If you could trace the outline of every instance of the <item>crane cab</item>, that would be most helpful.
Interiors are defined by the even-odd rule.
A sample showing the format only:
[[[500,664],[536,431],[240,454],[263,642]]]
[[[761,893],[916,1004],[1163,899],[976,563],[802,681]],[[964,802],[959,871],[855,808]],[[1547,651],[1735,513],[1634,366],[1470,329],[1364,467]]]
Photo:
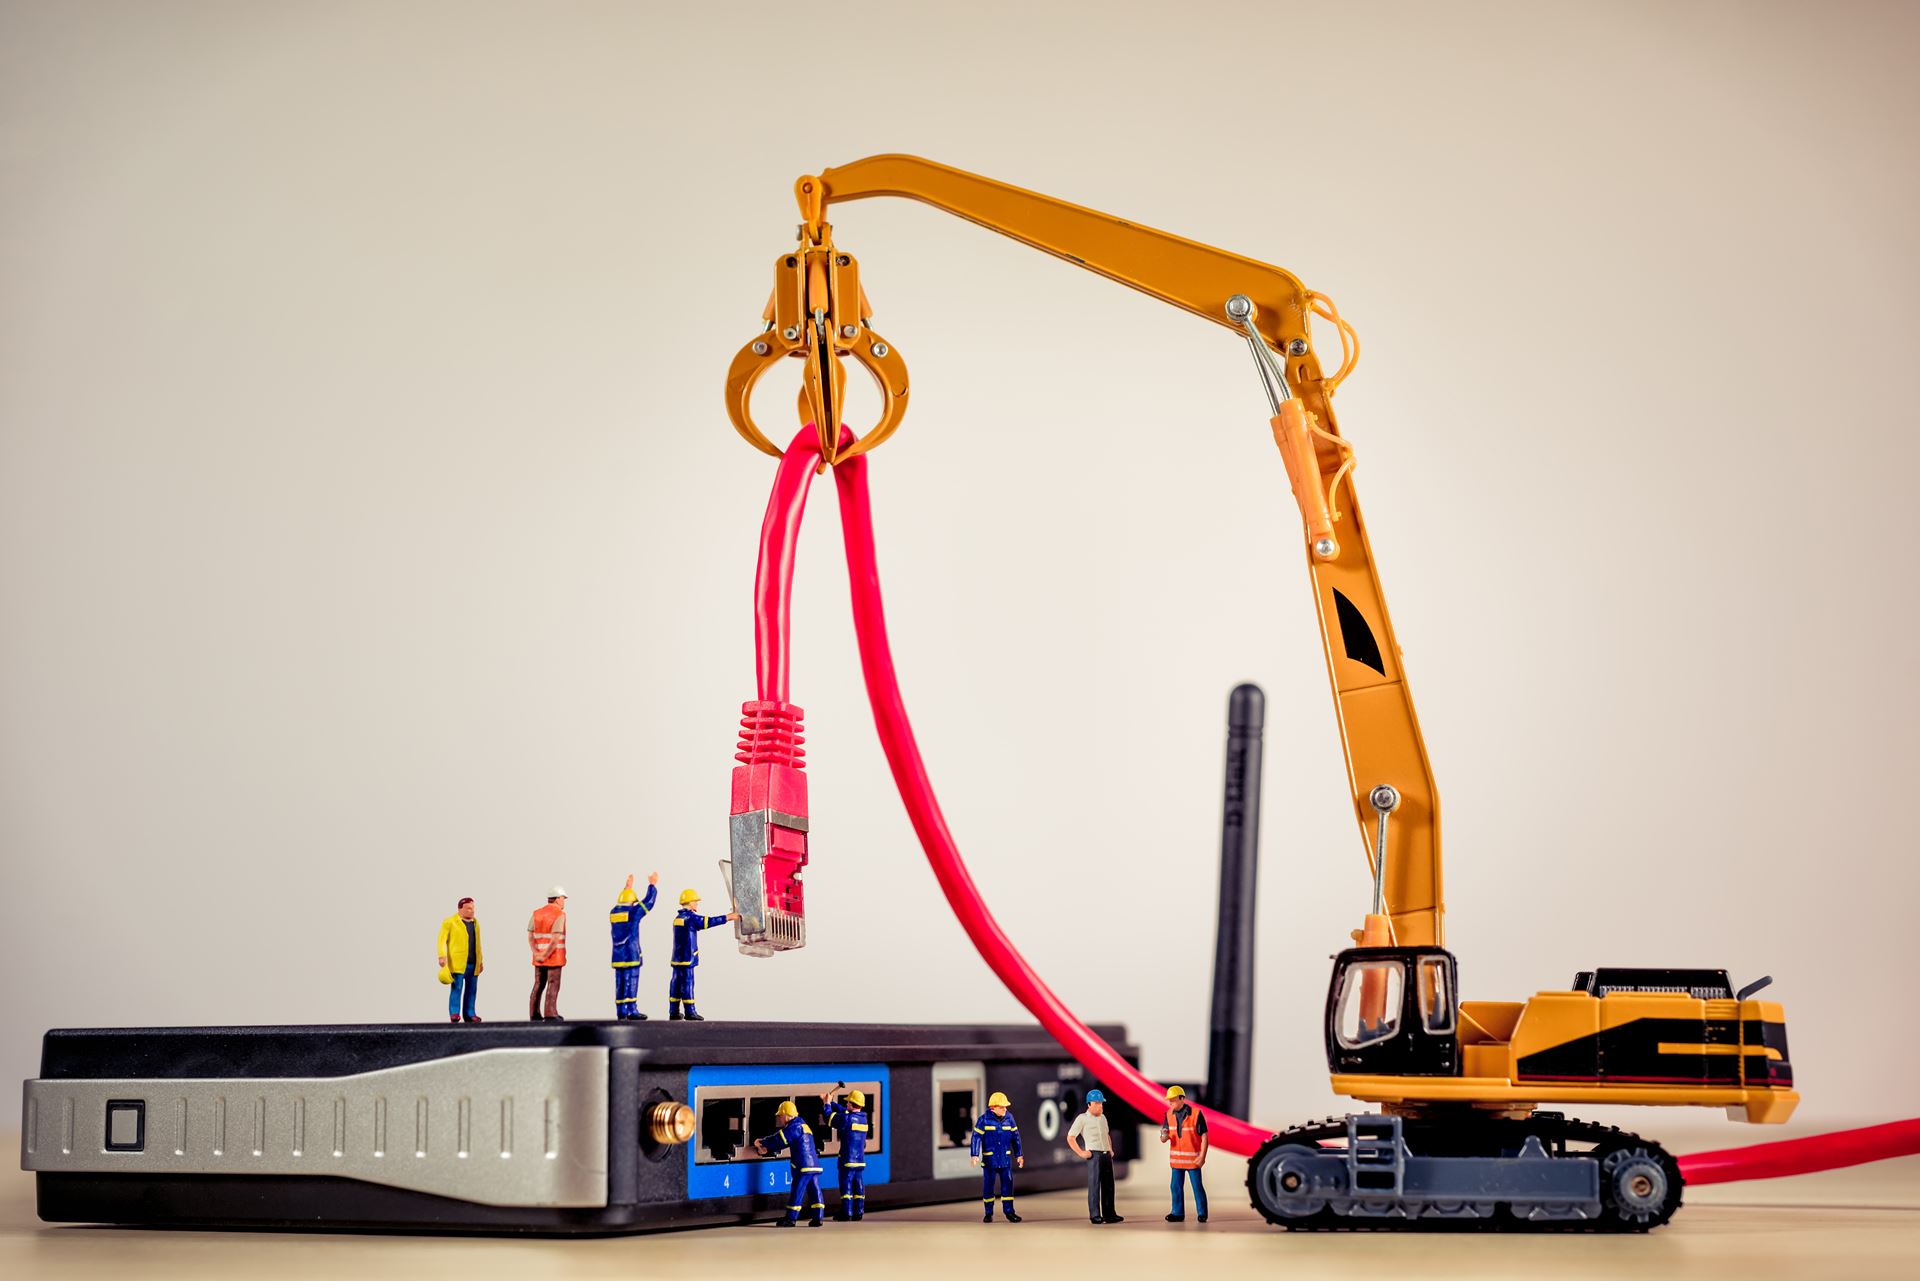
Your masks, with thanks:
[[[1365,947],[1345,949],[1335,957],[1326,1008],[1326,1045],[1329,1067],[1333,1074],[1458,1076],[1461,1069],[1456,958],[1444,949],[1428,947]]]
[[[1326,1007],[1326,1047],[1334,1092],[1402,1111],[1468,1106],[1523,1113],[1540,1104],[1601,1103],[1716,1106],[1748,1122],[1778,1123],[1790,1118],[1797,1103],[1782,1006],[1754,995],[1770,981],[1763,978],[1735,992],[1723,970],[1609,969],[1582,972],[1569,989],[1539,991],[1525,1001],[1459,1001],[1455,958],[1436,946],[1344,949],[1335,958]]]

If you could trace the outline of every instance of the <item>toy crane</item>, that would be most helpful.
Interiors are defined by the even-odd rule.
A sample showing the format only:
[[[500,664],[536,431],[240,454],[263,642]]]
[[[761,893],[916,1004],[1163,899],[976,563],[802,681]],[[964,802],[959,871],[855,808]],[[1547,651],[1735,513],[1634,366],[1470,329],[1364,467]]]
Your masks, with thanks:
[[[1323,1031],[1333,1090],[1380,1110],[1278,1132],[1251,1159],[1247,1181],[1254,1205],[1271,1222],[1291,1228],[1439,1226],[1442,1221],[1493,1221],[1495,1225],[1645,1230],[1667,1221],[1681,1202],[1680,1166],[1657,1142],[1543,1109],[1548,1104],[1712,1105],[1751,1122],[1784,1122],[1797,1106],[1781,1005],[1754,997],[1768,978],[1734,991],[1724,970],[1600,968],[1523,1001],[1460,1000],[1455,957],[1444,946],[1439,799],[1353,482],[1353,446],[1341,435],[1330,401],[1358,357],[1357,337],[1329,301],[1280,268],[913,156],[874,156],[798,179],[799,245],[777,259],[765,330],[739,351],[726,382],[727,411],[739,434],[770,455],[781,452],[752,420],[748,399],[758,378],[784,357],[805,361],[800,408],[829,467],[883,442],[900,424],[909,386],[902,356],[874,330],[854,258],[836,246],[825,213],[832,204],[888,195],[922,201],[1226,327],[1249,344],[1271,413],[1270,426],[1302,518],[1302,543],[1323,639],[1361,845],[1371,872],[1371,904],[1349,946],[1334,958]],[[845,356],[867,368],[881,391],[881,420],[857,439],[840,431]],[[1309,331],[1315,315],[1335,324],[1343,358],[1334,374],[1324,374]]]

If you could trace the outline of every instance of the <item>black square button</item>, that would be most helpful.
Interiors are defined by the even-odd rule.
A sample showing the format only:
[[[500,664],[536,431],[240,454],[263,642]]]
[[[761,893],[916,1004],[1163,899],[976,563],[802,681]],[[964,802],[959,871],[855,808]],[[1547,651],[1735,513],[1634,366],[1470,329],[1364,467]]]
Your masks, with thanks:
[[[144,1150],[144,1100],[109,1100],[106,1105],[105,1149],[109,1151],[137,1152]]]

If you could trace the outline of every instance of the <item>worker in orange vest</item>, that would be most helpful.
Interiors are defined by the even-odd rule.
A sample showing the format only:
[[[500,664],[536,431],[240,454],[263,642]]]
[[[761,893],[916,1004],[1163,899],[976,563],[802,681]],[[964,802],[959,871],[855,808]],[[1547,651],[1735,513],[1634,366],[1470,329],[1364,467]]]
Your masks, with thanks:
[[[1160,1140],[1170,1146],[1169,1159],[1171,1170],[1171,1212],[1165,1216],[1167,1222],[1183,1222],[1185,1216],[1183,1179],[1191,1181],[1198,1221],[1204,1224],[1208,1218],[1208,1205],[1201,1172],[1208,1150],[1207,1125],[1204,1114],[1185,1101],[1185,1091],[1180,1085],[1168,1088],[1166,1096],[1169,1107],[1159,1134]]]
[[[563,1021],[557,1008],[566,956],[566,922],[565,909],[566,893],[563,887],[556,885],[551,889],[545,905],[534,910],[528,925],[528,938],[534,969],[534,983],[530,994],[529,1017],[532,1021]]]

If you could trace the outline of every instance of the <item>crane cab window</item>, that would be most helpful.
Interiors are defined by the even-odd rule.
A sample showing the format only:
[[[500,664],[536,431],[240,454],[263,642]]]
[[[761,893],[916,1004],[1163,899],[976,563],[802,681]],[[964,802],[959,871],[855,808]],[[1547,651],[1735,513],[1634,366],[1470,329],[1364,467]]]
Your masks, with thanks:
[[[1450,971],[1443,956],[1426,956],[1418,961],[1420,1008],[1424,1028],[1429,1034],[1450,1034],[1455,1028],[1455,1010],[1450,980]]]
[[[1336,1034],[1340,1046],[1351,1049],[1377,1044],[1393,1037],[1398,1032],[1403,997],[1404,961],[1394,960],[1356,961],[1345,972],[1337,1005]]]

